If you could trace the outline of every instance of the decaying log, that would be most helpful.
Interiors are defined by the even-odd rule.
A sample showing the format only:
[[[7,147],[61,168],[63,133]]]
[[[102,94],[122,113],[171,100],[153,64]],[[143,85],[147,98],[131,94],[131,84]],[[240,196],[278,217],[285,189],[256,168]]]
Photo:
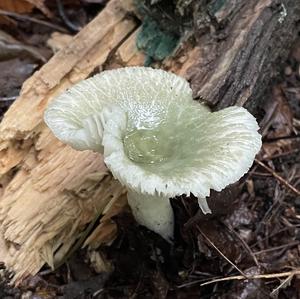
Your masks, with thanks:
[[[56,95],[77,82],[87,77],[97,68],[102,67],[108,57],[137,27],[136,23],[127,17],[127,13],[123,10],[118,1],[111,1],[103,11],[75,37],[68,47],[58,53],[39,71],[24,83],[20,96],[5,115],[0,129],[1,149],[0,157],[1,189],[0,216],[1,221],[0,254],[2,260],[17,273],[16,279],[31,273],[36,273],[45,262],[53,266],[64,256],[87,223],[91,222],[97,213],[114,213],[126,203],[122,188],[109,174],[100,156],[91,152],[77,152],[59,142],[50,132],[43,123],[43,111],[49,101]],[[116,230],[115,226],[106,221],[107,226],[101,239],[110,241]],[[111,204],[118,199],[117,205]]]
[[[30,274],[35,274],[45,262],[52,266],[60,262],[84,230],[87,224],[93,221],[97,215],[103,214],[99,226],[85,239],[85,244],[93,248],[112,240],[116,233],[116,227],[109,217],[119,212],[127,204],[123,188],[109,174],[100,155],[89,151],[78,152],[60,143],[43,123],[43,112],[48,103],[57,95],[70,86],[99,70],[129,65],[142,65],[146,57],[136,49],[135,42],[139,29],[135,21],[130,18],[118,0],[111,0],[102,12],[76,36],[68,46],[59,52],[24,84],[20,96],[6,114],[0,126],[0,171],[1,177],[0,224],[0,259],[16,272],[16,279],[21,279]],[[196,44],[187,39],[178,46],[175,54],[158,65],[166,69],[171,70],[190,79],[196,99],[200,97],[219,107],[235,104],[256,104],[273,76],[272,72],[274,63],[286,58],[287,52],[297,32],[297,23],[300,17],[293,0],[284,0],[276,7],[278,1],[266,0],[246,0],[228,1],[215,12],[215,19],[222,25],[222,29],[216,29],[213,25],[205,34],[196,35]]]
[[[245,106],[253,112],[258,103],[262,101],[271,79],[278,77],[279,65],[287,58],[291,45],[299,31],[300,5],[298,1],[290,0],[254,0],[252,1],[226,1],[222,8],[215,13],[215,18],[219,24],[226,23],[224,29],[215,32],[215,43],[206,35],[199,36],[198,42],[200,45],[198,59],[194,61],[194,65],[190,70],[190,78],[195,96],[202,98],[219,108],[236,104],[241,106]]]

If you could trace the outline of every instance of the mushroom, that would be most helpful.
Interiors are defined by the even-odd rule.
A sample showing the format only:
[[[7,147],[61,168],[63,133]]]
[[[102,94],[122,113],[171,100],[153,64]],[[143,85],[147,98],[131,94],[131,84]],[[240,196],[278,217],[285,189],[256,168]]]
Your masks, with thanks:
[[[173,211],[169,199],[173,197],[191,193],[198,198],[199,205],[204,214],[210,212],[206,199],[210,194],[211,189],[219,191],[238,180],[249,170],[256,154],[261,146],[261,138],[255,118],[245,108],[234,106],[212,113],[206,106],[193,100],[191,88],[186,80],[174,74],[161,70],[143,67],[129,67],[120,69],[105,71],[77,84],[56,98],[47,108],[45,114],[45,121],[58,139],[78,150],[92,150],[104,154],[104,161],[114,176],[128,189],[128,202],[137,221],[169,241],[173,239],[174,221]]]

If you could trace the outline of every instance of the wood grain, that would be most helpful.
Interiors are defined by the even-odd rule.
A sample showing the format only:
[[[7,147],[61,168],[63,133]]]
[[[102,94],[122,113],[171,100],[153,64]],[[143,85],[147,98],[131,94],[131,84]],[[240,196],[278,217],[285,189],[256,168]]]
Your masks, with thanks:
[[[20,96],[6,114],[0,126],[0,166],[1,180],[0,221],[1,225],[0,236],[0,255],[6,266],[16,272],[15,280],[19,280],[29,274],[35,274],[46,261],[51,267],[65,255],[87,223],[91,222],[97,213],[104,211],[108,214],[115,209],[112,202],[121,197],[119,205],[123,206],[127,203],[123,195],[124,191],[118,182],[112,179],[106,168],[100,155],[89,151],[79,152],[59,142],[50,132],[43,122],[43,112],[48,103],[58,94],[75,83],[87,77],[96,69],[101,69],[110,54],[122,44],[125,39],[133,33],[137,26],[133,20],[127,18],[126,13],[117,1],[112,0],[97,17],[75,36],[70,44],[58,53],[34,75],[24,83]],[[116,230],[111,228],[112,224],[107,222],[110,235],[109,242],[114,237]]]

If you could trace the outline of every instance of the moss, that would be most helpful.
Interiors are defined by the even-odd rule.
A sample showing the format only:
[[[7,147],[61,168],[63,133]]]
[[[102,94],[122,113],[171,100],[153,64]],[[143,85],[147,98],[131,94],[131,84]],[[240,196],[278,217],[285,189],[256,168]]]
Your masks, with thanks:
[[[150,65],[153,60],[160,61],[171,54],[176,47],[178,43],[179,39],[179,35],[173,33],[167,32],[161,29],[155,20],[148,16],[146,16],[142,24],[142,28],[137,37],[136,43],[139,50],[145,51],[146,57],[145,66]]]
[[[135,5],[140,15],[143,19],[141,32],[138,35],[136,43],[139,50],[142,50],[146,55],[145,66],[149,66],[153,61],[161,61],[172,53],[176,47],[182,34],[188,31],[193,32],[195,29],[195,24],[197,24],[196,29],[208,30],[211,18],[229,1],[227,0],[213,0],[209,1],[189,0],[159,0],[155,1],[151,0],[134,0]]]

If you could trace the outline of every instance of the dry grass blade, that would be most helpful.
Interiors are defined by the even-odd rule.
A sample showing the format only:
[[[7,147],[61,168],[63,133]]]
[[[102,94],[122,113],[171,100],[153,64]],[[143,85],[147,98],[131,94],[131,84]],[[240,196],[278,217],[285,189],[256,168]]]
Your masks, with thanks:
[[[241,275],[225,277],[223,278],[213,279],[203,283],[199,285],[202,286],[203,286],[215,283],[220,282],[235,280],[241,280],[260,279],[271,279],[275,278],[288,277],[296,275],[300,275],[300,269],[296,269],[296,270],[285,272],[280,273],[264,274],[255,275],[246,277]]]
[[[283,288],[285,288],[290,285],[291,281],[294,276],[294,274],[292,274],[287,277],[287,278],[283,280],[281,284],[272,291],[270,295],[273,298],[277,298],[278,296],[279,290]]]
[[[197,228],[201,234],[214,249],[229,263],[240,273],[241,273],[242,276],[246,278],[247,276],[243,271],[239,269],[236,265],[223,254],[215,245],[201,230],[197,225]]]
[[[299,245],[299,241],[295,241],[288,244],[285,244],[271,248],[270,248],[263,250],[255,252],[254,251],[254,255],[259,255],[261,254],[270,252],[291,247]]]

